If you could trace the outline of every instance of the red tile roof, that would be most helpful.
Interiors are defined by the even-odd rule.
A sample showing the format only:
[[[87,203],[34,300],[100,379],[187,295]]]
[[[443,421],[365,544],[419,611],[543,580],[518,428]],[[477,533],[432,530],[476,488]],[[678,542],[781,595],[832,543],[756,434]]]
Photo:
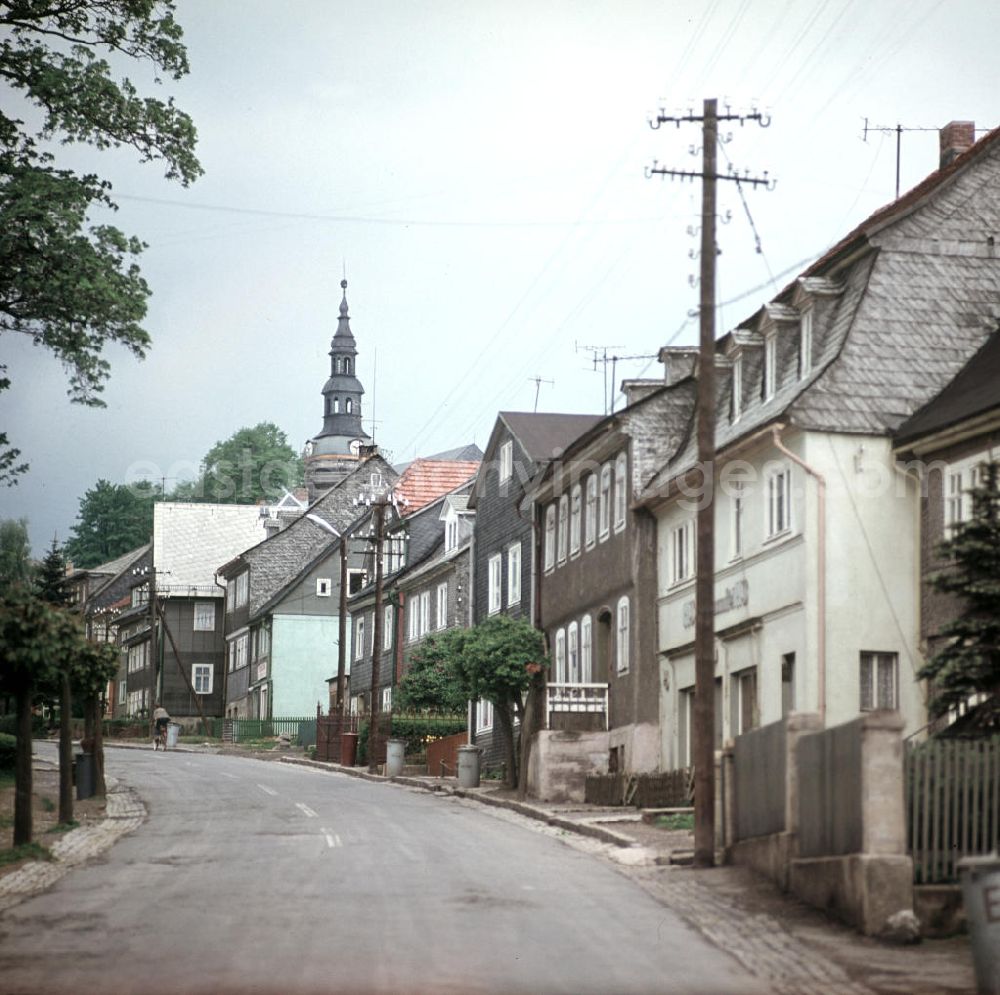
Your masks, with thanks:
[[[479,470],[480,461],[453,461],[426,459],[417,459],[407,467],[394,488],[396,495],[407,502],[405,513],[411,514],[469,480]]]

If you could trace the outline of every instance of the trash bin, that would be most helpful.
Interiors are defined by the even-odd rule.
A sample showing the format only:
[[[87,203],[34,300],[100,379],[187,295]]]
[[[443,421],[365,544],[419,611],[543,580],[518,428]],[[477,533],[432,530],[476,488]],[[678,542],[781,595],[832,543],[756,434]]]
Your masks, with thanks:
[[[179,737],[181,726],[175,723],[169,723],[167,730],[167,739],[166,744],[167,748],[175,748],[178,744]]]
[[[356,762],[358,742],[358,733],[343,733],[341,736],[341,764],[344,766],[355,766]]]
[[[1000,855],[995,851],[988,856],[963,858],[958,863],[964,905],[970,933],[974,965],[979,995],[1000,995]]]
[[[74,766],[76,786],[76,800],[83,800],[92,797],[95,792],[96,768],[94,754],[86,753],[77,753],[75,757],[75,762]]]
[[[480,786],[480,752],[478,747],[473,745],[466,745],[458,748],[458,778],[460,787],[467,788],[473,788]]]
[[[386,768],[386,775],[390,777],[400,776],[403,772],[404,764],[404,755],[405,745],[404,741],[396,739],[390,739],[387,743]]]

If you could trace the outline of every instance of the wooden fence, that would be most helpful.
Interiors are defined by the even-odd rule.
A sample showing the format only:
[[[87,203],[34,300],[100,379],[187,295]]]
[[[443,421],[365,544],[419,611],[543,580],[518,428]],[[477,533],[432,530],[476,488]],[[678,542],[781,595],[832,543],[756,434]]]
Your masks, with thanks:
[[[587,775],[585,782],[585,801],[590,804],[605,805],[630,805],[640,808],[653,808],[690,807],[693,799],[693,769],[681,769],[673,771],[655,774],[632,774],[620,773],[604,775]]]
[[[955,882],[958,878],[957,863],[962,857],[985,854],[1000,846],[1000,737],[989,740],[932,740],[911,749],[906,758],[906,793],[908,817],[908,842],[914,865],[914,881],[919,884]]]

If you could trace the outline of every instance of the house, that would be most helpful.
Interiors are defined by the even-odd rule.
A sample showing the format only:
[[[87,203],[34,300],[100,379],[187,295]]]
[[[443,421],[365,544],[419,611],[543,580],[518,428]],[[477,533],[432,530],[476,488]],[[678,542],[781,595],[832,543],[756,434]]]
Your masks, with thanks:
[[[954,596],[933,589],[928,578],[947,567],[939,548],[956,524],[970,519],[972,508],[969,492],[980,483],[981,464],[1000,459],[1000,330],[996,331],[944,388],[897,429],[894,438],[894,454],[897,460],[920,480],[920,648],[923,659],[932,658],[942,646],[940,630],[961,610]]]
[[[215,582],[216,565],[256,542],[264,534],[258,506],[163,502],[155,503],[150,564],[130,575],[129,603],[118,617],[118,638],[126,659],[124,687],[118,682],[128,715],[146,715],[159,700],[174,718],[221,715],[223,706],[224,612],[223,589]],[[151,625],[150,596],[154,594],[161,613],[157,625]]]
[[[376,453],[359,462],[309,506],[296,509],[285,507],[276,514],[260,509],[266,538],[224,563],[217,571],[226,588],[224,632],[226,650],[225,715],[239,718],[302,717],[314,714],[317,703],[329,700],[328,677],[336,669],[340,641],[342,549],[346,555],[345,571],[349,590],[362,587],[363,563],[361,553],[344,540],[359,515],[356,503],[366,492],[395,482],[396,472]]]
[[[893,434],[914,412],[936,395],[985,343],[1000,319],[1000,265],[994,243],[1000,220],[1000,131],[973,145],[973,125],[959,121],[942,130],[942,167],[914,189],[866,220],[774,298],[717,342],[717,454],[712,479],[715,496],[716,739],[727,739],[795,710],[817,712],[828,727],[875,709],[899,709],[910,735],[925,724],[924,690],[914,676],[922,663],[919,639],[920,483],[895,461]],[[686,439],[639,495],[637,505],[656,515],[658,563],[655,591],[659,645],[660,766],[670,770],[690,763],[694,684],[694,519],[702,486],[692,424]]]
[[[583,779],[587,772],[656,770],[659,762],[657,689],[659,677],[655,611],[650,594],[655,588],[656,520],[645,508],[632,506],[634,498],[685,435],[696,393],[690,376],[674,386],[661,385],[618,412],[601,419],[568,444],[560,457],[550,462],[527,488],[523,504],[530,506],[541,548],[535,582],[538,601],[538,625],[546,634],[552,666],[547,678],[546,728],[536,734],[528,780],[529,791],[546,798],[583,797]]]
[[[596,416],[579,414],[500,412],[490,435],[483,462],[468,501],[468,509],[476,514],[472,550],[473,592],[473,624],[479,624],[492,614],[501,613],[536,624],[536,542],[530,515],[519,508],[527,486],[545,468],[558,458],[569,444],[598,421]],[[481,748],[485,764],[503,763],[506,752],[499,728],[494,727],[491,708],[483,702],[476,710],[474,740]]]

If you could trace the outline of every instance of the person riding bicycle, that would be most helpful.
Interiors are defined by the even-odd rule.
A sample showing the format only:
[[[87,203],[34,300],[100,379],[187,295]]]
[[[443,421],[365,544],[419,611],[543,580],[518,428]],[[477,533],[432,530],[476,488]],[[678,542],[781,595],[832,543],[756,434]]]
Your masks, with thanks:
[[[170,719],[169,714],[163,706],[158,703],[154,711],[153,716],[155,724],[155,731],[154,748],[157,748],[162,738],[165,748],[166,740],[166,734]]]

